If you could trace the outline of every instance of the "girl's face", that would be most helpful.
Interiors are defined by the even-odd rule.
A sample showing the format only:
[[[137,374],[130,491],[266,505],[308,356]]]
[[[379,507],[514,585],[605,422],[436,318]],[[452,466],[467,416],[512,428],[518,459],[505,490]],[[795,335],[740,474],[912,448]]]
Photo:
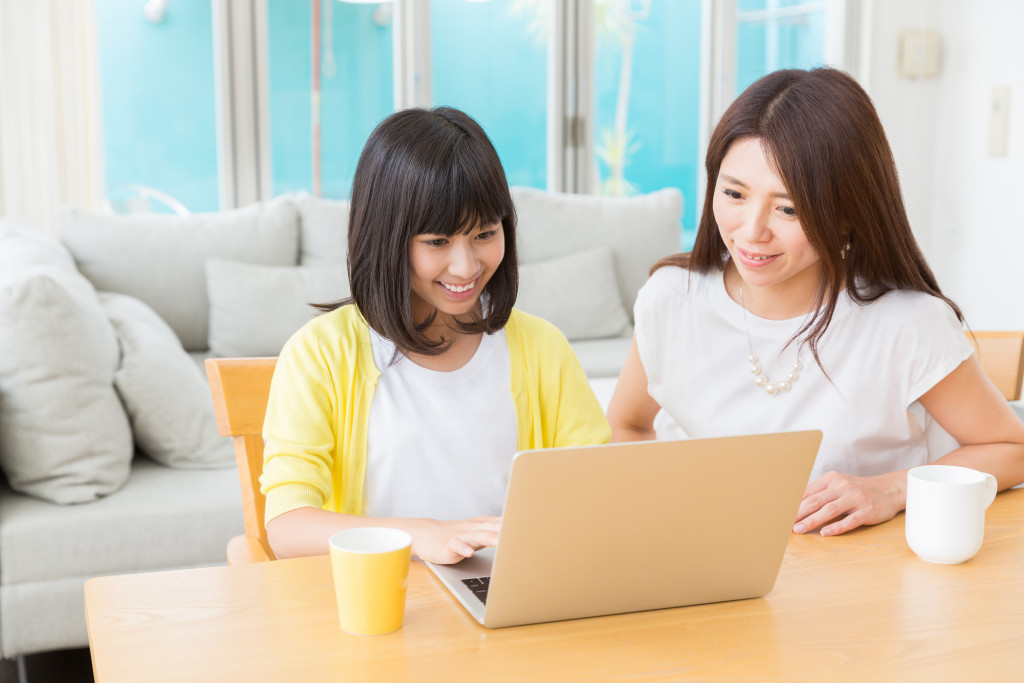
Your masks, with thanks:
[[[436,309],[439,322],[471,312],[477,304],[481,293],[503,259],[505,245],[502,222],[491,224],[479,224],[469,233],[449,236],[426,234],[414,235],[410,245],[411,287],[413,295],[414,320],[421,321]]]
[[[734,142],[723,159],[716,182],[713,211],[720,233],[739,275],[755,296],[773,295],[798,304],[812,297],[819,280],[819,256],[807,239],[787,189],[772,169],[760,139],[746,138]]]

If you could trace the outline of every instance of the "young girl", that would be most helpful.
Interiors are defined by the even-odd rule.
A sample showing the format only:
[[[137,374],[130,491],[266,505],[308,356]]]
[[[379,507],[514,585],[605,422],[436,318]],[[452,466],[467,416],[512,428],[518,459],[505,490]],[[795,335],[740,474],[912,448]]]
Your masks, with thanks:
[[[636,301],[634,342],[608,409],[614,440],[650,439],[657,432],[680,438],[820,428],[825,436],[793,530],[800,533],[821,527],[822,535],[840,534],[860,525],[887,521],[906,506],[906,469],[931,461],[992,472],[1002,489],[1024,482],[1024,426],[983,372],[965,336],[960,309],[941,292],[910,231],[888,142],[868,96],[851,77],[834,69],[776,71],[753,84],[728,109],[714,131],[707,154],[708,190],[693,252],[659,261]]]
[[[273,379],[264,428],[265,452],[261,485],[265,496],[268,540],[278,558],[327,553],[329,537],[336,531],[359,526],[386,526],[407,530],[413,537],[413,552],[424,560],[450,564],[496,542],[511,456],[522,449],[607,442],[609,426],[580,366],[563,335],[549,323],[512,309],[517,293],[516,216],[505,176],[494,148],[477,122],[457,109],[403,110],[385,119],[371,134],[357,165],[351,197],[348,264],[352,299],[322,308],[328,311],[299,330],[282,350]]]

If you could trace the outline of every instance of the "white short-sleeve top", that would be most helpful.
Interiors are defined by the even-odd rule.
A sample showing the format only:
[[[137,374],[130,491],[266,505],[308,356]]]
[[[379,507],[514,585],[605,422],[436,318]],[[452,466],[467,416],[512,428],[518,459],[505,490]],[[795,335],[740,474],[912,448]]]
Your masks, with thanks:
[[[397,351],[393,343],[370,330],[373,359],[380,372],[369,415],[367,468],[364,489],[367,517],[412,517],[454,520],[484,515],[501,515],[511,461],[518,447],[518,423],[511,390],[509,349],[505,330],[482,335],[479,347],[467,365],[449,373],[422,368]]]
[[[655,272],[639,293],[635,306],[635,332],[640,358],[648,379],[648,391],[663,410],[658,419],[659,438],[697,438],[810,429],[822,430],[823,439],[811,479],[833,469],[864,477],[925,464],[958,446],[915,402],[974,352],[956,315],[944,301],[921,292],[893,290],[871,304],[861,305],[841,295],[833,318],[818,347],[827,378],[805,345],[798,353],[802,369],[788,392],[771,395],[755,384],[750,367],[747,328],[754,353],[769,380],[782,379],[797,359],[799,343],[785,346],[806,319],[768,320],[747,313],[727,294],[722,273],[703,274],[666,266]]]

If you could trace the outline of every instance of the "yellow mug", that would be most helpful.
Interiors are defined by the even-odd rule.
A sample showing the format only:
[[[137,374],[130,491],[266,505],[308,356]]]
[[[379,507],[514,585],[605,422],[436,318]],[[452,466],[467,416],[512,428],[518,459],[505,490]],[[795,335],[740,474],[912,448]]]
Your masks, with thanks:
[[[407,533],[396,529],[378,527],[365,527],[336,532],[329,541],[340,626],[346,632],[358,635],[375,635],[393,632],[402,627],[411,554],[412,537]]]

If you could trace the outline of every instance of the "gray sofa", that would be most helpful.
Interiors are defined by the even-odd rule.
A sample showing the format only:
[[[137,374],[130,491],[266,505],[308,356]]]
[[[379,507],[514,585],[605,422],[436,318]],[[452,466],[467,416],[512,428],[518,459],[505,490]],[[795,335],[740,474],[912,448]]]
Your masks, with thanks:
[[[0,493],[0,653],[6,658],[88,644],[83,615],[83,583],[93,576],[224,564],[227,539],[243,532],[239,488],[230,441],[217,436],[201,363],[208,356],[276,355],[283,341],[312,314],[305,303],[348,295],[344,264],[347,203],[294,194],[234,211],[183,217],[152,215],[114,216],[68,211],[62,218],[60,243],[11,218],[0,221]],[[675,189],[624,199],[569,196],[516,187],[521,275],[520,308],[552,320],[565,331],[604,403],[631,342],[632,301],[653,261],[677,250],[683,198]]]

